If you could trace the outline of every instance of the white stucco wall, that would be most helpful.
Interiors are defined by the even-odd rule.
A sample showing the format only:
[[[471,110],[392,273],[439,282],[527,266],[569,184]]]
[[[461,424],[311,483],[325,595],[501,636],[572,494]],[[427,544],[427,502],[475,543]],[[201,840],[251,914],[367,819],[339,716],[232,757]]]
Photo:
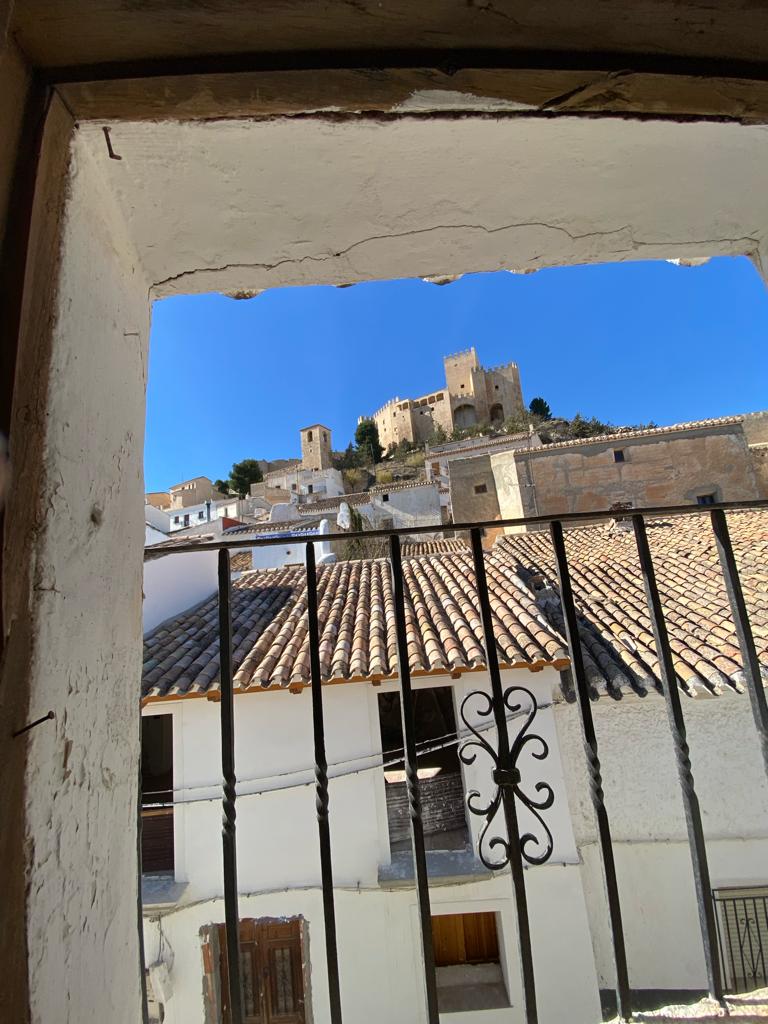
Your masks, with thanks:
[[[396,1019],[424,1021],[418,926],[414,889],[380,887],[377,869],[390,861],[383,773],[379,768],[340,778],[338,772],[370,766],[381,751],[377,695],[396,686],[390,681],[379,687],[357,682],[324,689],[327,751],[330,768],[330,809],[344,1007],[346,1015],[380,1024]],[[309,921],[314,1024],[328,1022],[312,749],[311,698],[306,690],[298,696],[283,692],[243,695],[235,699],[238,800],[237,834],[241,917],[301,915]],[[165,958],[173,961],[173,998],[165,1007],[170,1024],[203,1022],[200,925],[223,920],[218,733],[219,705],[197,700],[149,705],[144,714],[171,713],[174,718],[174,785],[188,788],[176,796],[210,796],[212,800],[175,808],[176,879],[188,881],[182,906],[162,918]],[[587,929],[587,916],[570,824],[560,761],[554,744],[547,763],[525,757],[522,775],[532,784],[544,778],[556,787],[556,806],[545,815],[557,839],[550,865],[526,871],[536,965],[540,980],[540,1020],[554,1024],[567,1012],[570,1020],[592,1024],[598,1019],[597,983]],[[458,914],[491,910],[500,914],[504,971],[514,1010],[450,1014],[451,1023],[523,1021],[511,880],[506,871],[498,876],[461,885],[432,882],[433,911]],[[541,703],[548,706],[557,677],[550,671],[535,676],[520,671],[505,674],[505,682],[531,686]],[[415,681],[415,686],[453,685],[457,705],[470,690],[489,686],[486,673],[474,673],[456,682],[445,676]],[[489,763],[482,757],[465,771],[465,788],[487,790]],[[555,738],[552,710],[546,707],[536,720],[538,730],[551,741]],[[555,955],[570,965],[556,986],[546,982]],[[159,949],[157,925],[146,922],[149,962]],[[488,720],[472,715],[472,721],[483,726]],[[249,796],[256,788],[273,791]],[[302,788],[277,789],[289,783]],[[493,731],[484,733],[493,745]]]
[[[555,119],[473,118],[469,112],[461,121],[407,118],[387,123],[279,118],[255,122],[140,123],[112,125],[112,140],[123,161],[107,161],[99,123],[83,129],[106,168],[146,264],[154,294],[265,289],[272,286],[349,283],[374,278],[418,277],[620,260],[705,256],[720,253],[759,253],[768,222],[768,196],[761,185],[768,141],[762,125],[703,124],[559,117]]]
[[[387,492],[390,498],[385,503],[382,493],[376,493],[372,503],[384,514],[392,515],[396,521],[394,526],[427,525],[440,522],[440,499],[436,486],[431,484],[423,487],[409,488]]]
[[[706,989],[706,978],[682,801],[664,703],[659,695],[643,698],[626,698],[618,703],[602,698],[593,708],[604,780],[605,800],[611,824],[626,935],[631,984],[637,988]],[[768,883],[768,788],[747,696],[726,693],[717,698],[683,699],[693,772],[702,815],[713,887]],[[575,835],[583,861],[584,883],[601,983],[612,984],[613,968],[604,904],[603,884],[576,708],[572,705],[560,705],[555,714]]]
[[[146,524],[152,527],[161,534],[166,535],[170,532],[171,522],[171,518],[168,513],[155,507],[155,506],[145,503],[144,515]],[[151,541],[147,540],[148,544]]]
[[[144,595],[143,612],[143,629],[146,634],[168,618],[196,605],[216,592],[218,584],[218,557],[216,551],[202,551],[177,554],[171,554],[144,563],[143,591]]]
[[[389,1024],[394,1020],[418,1024],[426,1021],[417,910],[414,889],[374,890],[336,884],[335,896],[342,1005],[345,1020]],[[539,1018],[542,1024],[558,1024],[565,1019],[576,1024],[595,1024],[600,1018],[591,950],[585,934],[586,921],[577,868],[541,868],[526,874],[531,906],[535,911],[532,933],[535,968],[539,982]],[[522,1009],[511,880],[506,873],[482,883],[431,887],[432,913],[496,912],[503,953],[503,968],[512,1008],[442,1015],[447,1024],[525,1024]],[[225,919],[221,899],[178,910],[162,918],[164,960],[171,963],[172,997],[165,1006],[167,1024],[203,1024],[202,969],[199,927]],[[330,1024],[321,893],[315,888],[240,896],[240,917],[301,916],[308,922],[311,965],[311,1003],[313,1024]],[[155,957],[160,947],[158,923],[149,920],[145,924],[148,959]],[[557,985],[551,983],[554,964],[558,965]]]
[[[64,252],[53,334],[53,358],[46,424],[43,504],[49,509],[36,552],[38,580],[30,707],[34,716],[53,710],[57,719],[31,732],[27,775],[26,836],[30,859],[26,922],[32,1024],[140,1021],[139,944],[136,924],[137,860],[135,843],[139,733],[136,710],[141,672],[141,556],[144,540],[142,459],[148,328],[147,287],[125,226],[86,147],[76,142],[63,242]]]

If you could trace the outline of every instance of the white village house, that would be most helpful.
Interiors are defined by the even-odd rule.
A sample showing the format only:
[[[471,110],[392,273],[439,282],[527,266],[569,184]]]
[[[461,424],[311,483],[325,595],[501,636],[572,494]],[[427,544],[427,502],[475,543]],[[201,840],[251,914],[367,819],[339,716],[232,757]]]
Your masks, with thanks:
[[[245,1020],[262,1024],[326,1024],[329,1013],[315,797],[304,568],[243,572],[232,586],[239,905]],[[334,563],[318,568],[320,647],[330,785],[330,817],[342,1004],[345,1022],[426,1021],[417,908],[404,793],[392,587],[389,563],[380,559]],[[409,658],[416,696],[416,721],[441,1019],[457,1024],[523,1021],[513,893],[509,870],[491,871],[482,863],[499,855],[486,842],[505,831],[499,815],[482,843],[483,818],[467,811],[466,794],[492,795],[489,760],[482,752],[469,764],[456,754],[471,725],[495,748],[481,691],[489,692],[471,554],[457,542],[403,545]],[[632,986],[639,1004],[660,1004],[706,991],[707,983],[679,782],[632,534],[598,525],[566,534],[611,824]],[[543,806],[534,812],[518,799],[520,830],[536,837],[525,845],[534,862],[525,870],[540,1021],[595,1024],[615,982],[598,847],[577,709],[573,699],[551,548],[546,533],[502,538],[485,557],[503,685],[523,688],[511,702],[510,740],[525,726],[532,699],[538,705],[520,761],[521,791]],[[146,635],[143,687],[144,951],[158,1018],[174,1024],[202,1024],[228,1018],[222,1004],[223,924],[217,604],[215,597]],[[724,973],[731,991],[766,986],[766,960],[746,959],[738,909],[748,898],[747,936],[768,953],[768,787],[723,584],[707,522],[695,515],[648,526],[678,676],[717,905]],[[768,514],[739,513],[728,516],[761,664],[768,664]]]

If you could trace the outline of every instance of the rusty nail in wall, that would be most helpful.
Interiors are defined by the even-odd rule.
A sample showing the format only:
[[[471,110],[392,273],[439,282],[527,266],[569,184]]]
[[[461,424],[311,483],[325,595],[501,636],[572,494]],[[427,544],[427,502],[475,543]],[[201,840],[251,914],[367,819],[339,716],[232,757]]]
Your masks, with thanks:
[[[36,720],[29,723],[20,729],[12,733],[12,738],[15,738],[30,730],[36,726],[44,722],[55,718],[55,714],[51,709],[47,714]]]
[[[115,152],[113,148],[110,136],[110,128],[104,125],[103,130],[110,159],[120,160],[123,158]]]

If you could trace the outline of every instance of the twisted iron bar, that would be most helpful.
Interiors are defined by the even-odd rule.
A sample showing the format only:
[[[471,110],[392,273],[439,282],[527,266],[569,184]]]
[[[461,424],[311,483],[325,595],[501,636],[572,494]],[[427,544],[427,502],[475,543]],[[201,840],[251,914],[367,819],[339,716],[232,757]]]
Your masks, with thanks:
[[[472,736],[459,747],[459,757],[465,765],[474,765],[478,750],[486,754],[494,764],[492,776],[496,786],[494,794],[489,801],[483,803],[481,794],[477,789],[467,793],[467,805],[471,813],[485,818],[478,844],[478,856],[485,867],[493,871],[501,870],[511,862],[509,840],[501,835],[488,836],[502,803],[504,790],[509,788],[514,796],[540,823],[542,835],[529,831],[520,836],[520,853],[530,865],[540,865],[546,862],[552,854],[554,845],[552,833],[541,812],[550,808],[554,802],[554,791],[550,784],[544,781],[537,782],[534,787],[537,797],[523,790],[518,763],[521,753],[531,743],[535,747],[528,752],[537,760],[544,760],[549,754],[548,744],[542,736],[529,732],[538,711],[536,700],[532,692],[522,686],[510,686],[503,693],[504,706],[514,715],[523,713],[526,719],[511,745],[509,767],[501,766],[498,752],[484,736],[474,728],[468,718],[467,705],[474,699],[480,699],[480,706],[474,713],[481,718],[490,717],[494,711],[492,697],[484,691],[473,691],[465,696],[460,705],[460,717]],[[502,851],[501,859],[491,859],[489,855],[496,850]],[[512,699],[518,695],[524,699]]]

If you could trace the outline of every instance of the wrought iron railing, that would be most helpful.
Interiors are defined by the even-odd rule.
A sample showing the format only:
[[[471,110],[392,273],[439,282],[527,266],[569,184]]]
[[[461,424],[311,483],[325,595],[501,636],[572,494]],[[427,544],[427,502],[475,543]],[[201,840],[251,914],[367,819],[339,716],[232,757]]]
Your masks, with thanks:
[[[768,705],[725,512],[768,508],[768,500],[719,503],[714,506],[660,506],[620,513],[613,510],[323,535],[323,542],[387,538],[392,571],[406,779],[423,959],[427,1024],[439,1024],[435,961],[433,949],[430,902],[417,757],[416,729],[408,652],[400,538],[440,532],[469,532],[491,692],[476,691],[465,699],[481,698],[480,715],[494,718],[497,750],[473,727],[461,759],[472,764],[472,746],[481,746],[492,756],[495,793],[489,804],[481,804],[478,794],[468,794],[469,810],[486,818],[480,837],[483,841],[501,807],[507,836],[492,836],[480,854],[491,871],[509,867],[514,891],[525,1024],[537,1024],[538,1014],[524,865],[545,862],[552,850],[551,841],[530,853],[529,846],[542,843],[530,834],[519,835],[517,802],[536,814],[551,805],[552,793],[546,783],[538,783],[538,801],[522,791],[517,759],[525,743],[541,743],[539,757],[547,751],[544,739],[529,731],[537,706],[532,694],[520,686],[503,687],[498,659],[482,542],[483,529],[509,527],[548,527],[553,545],[568,648],[595,815],[615,968],[617,1005],[621,1018],[633,1016],[623,924],[609,819],[603,796],[600,760],[562,524],[590,523],[619,518],[631,520],[659,664],[662,687],[681,786],[710,997],[722,1003],[726,991],[702,820],[695,789],[672,653],[646,531],[646,519],[684,515],[709,516],[741,653],[745,682],[768,775]],[[177,543],[145,551],[145,559],[218,549],[223,825],[222,834],[229,1021],[242,1024],[236,843],[236,778],[235,774],[230,550],[282,544],[283,537],[240,537],[207,543]],[[307,603],[317,811],[331,1023],[342,1022],[330,833],[328,777],[323,714],[315,553],[313,538],[306,543]],[[526,723],[510,744],[507,712],[518,713],[527,713]]]
[[[717,916],[720,954],[725,977],[726,991],[733,993],[747,992],[766,987],[768,983],[768,887],[733,888],[716,889],[713,894]]]

